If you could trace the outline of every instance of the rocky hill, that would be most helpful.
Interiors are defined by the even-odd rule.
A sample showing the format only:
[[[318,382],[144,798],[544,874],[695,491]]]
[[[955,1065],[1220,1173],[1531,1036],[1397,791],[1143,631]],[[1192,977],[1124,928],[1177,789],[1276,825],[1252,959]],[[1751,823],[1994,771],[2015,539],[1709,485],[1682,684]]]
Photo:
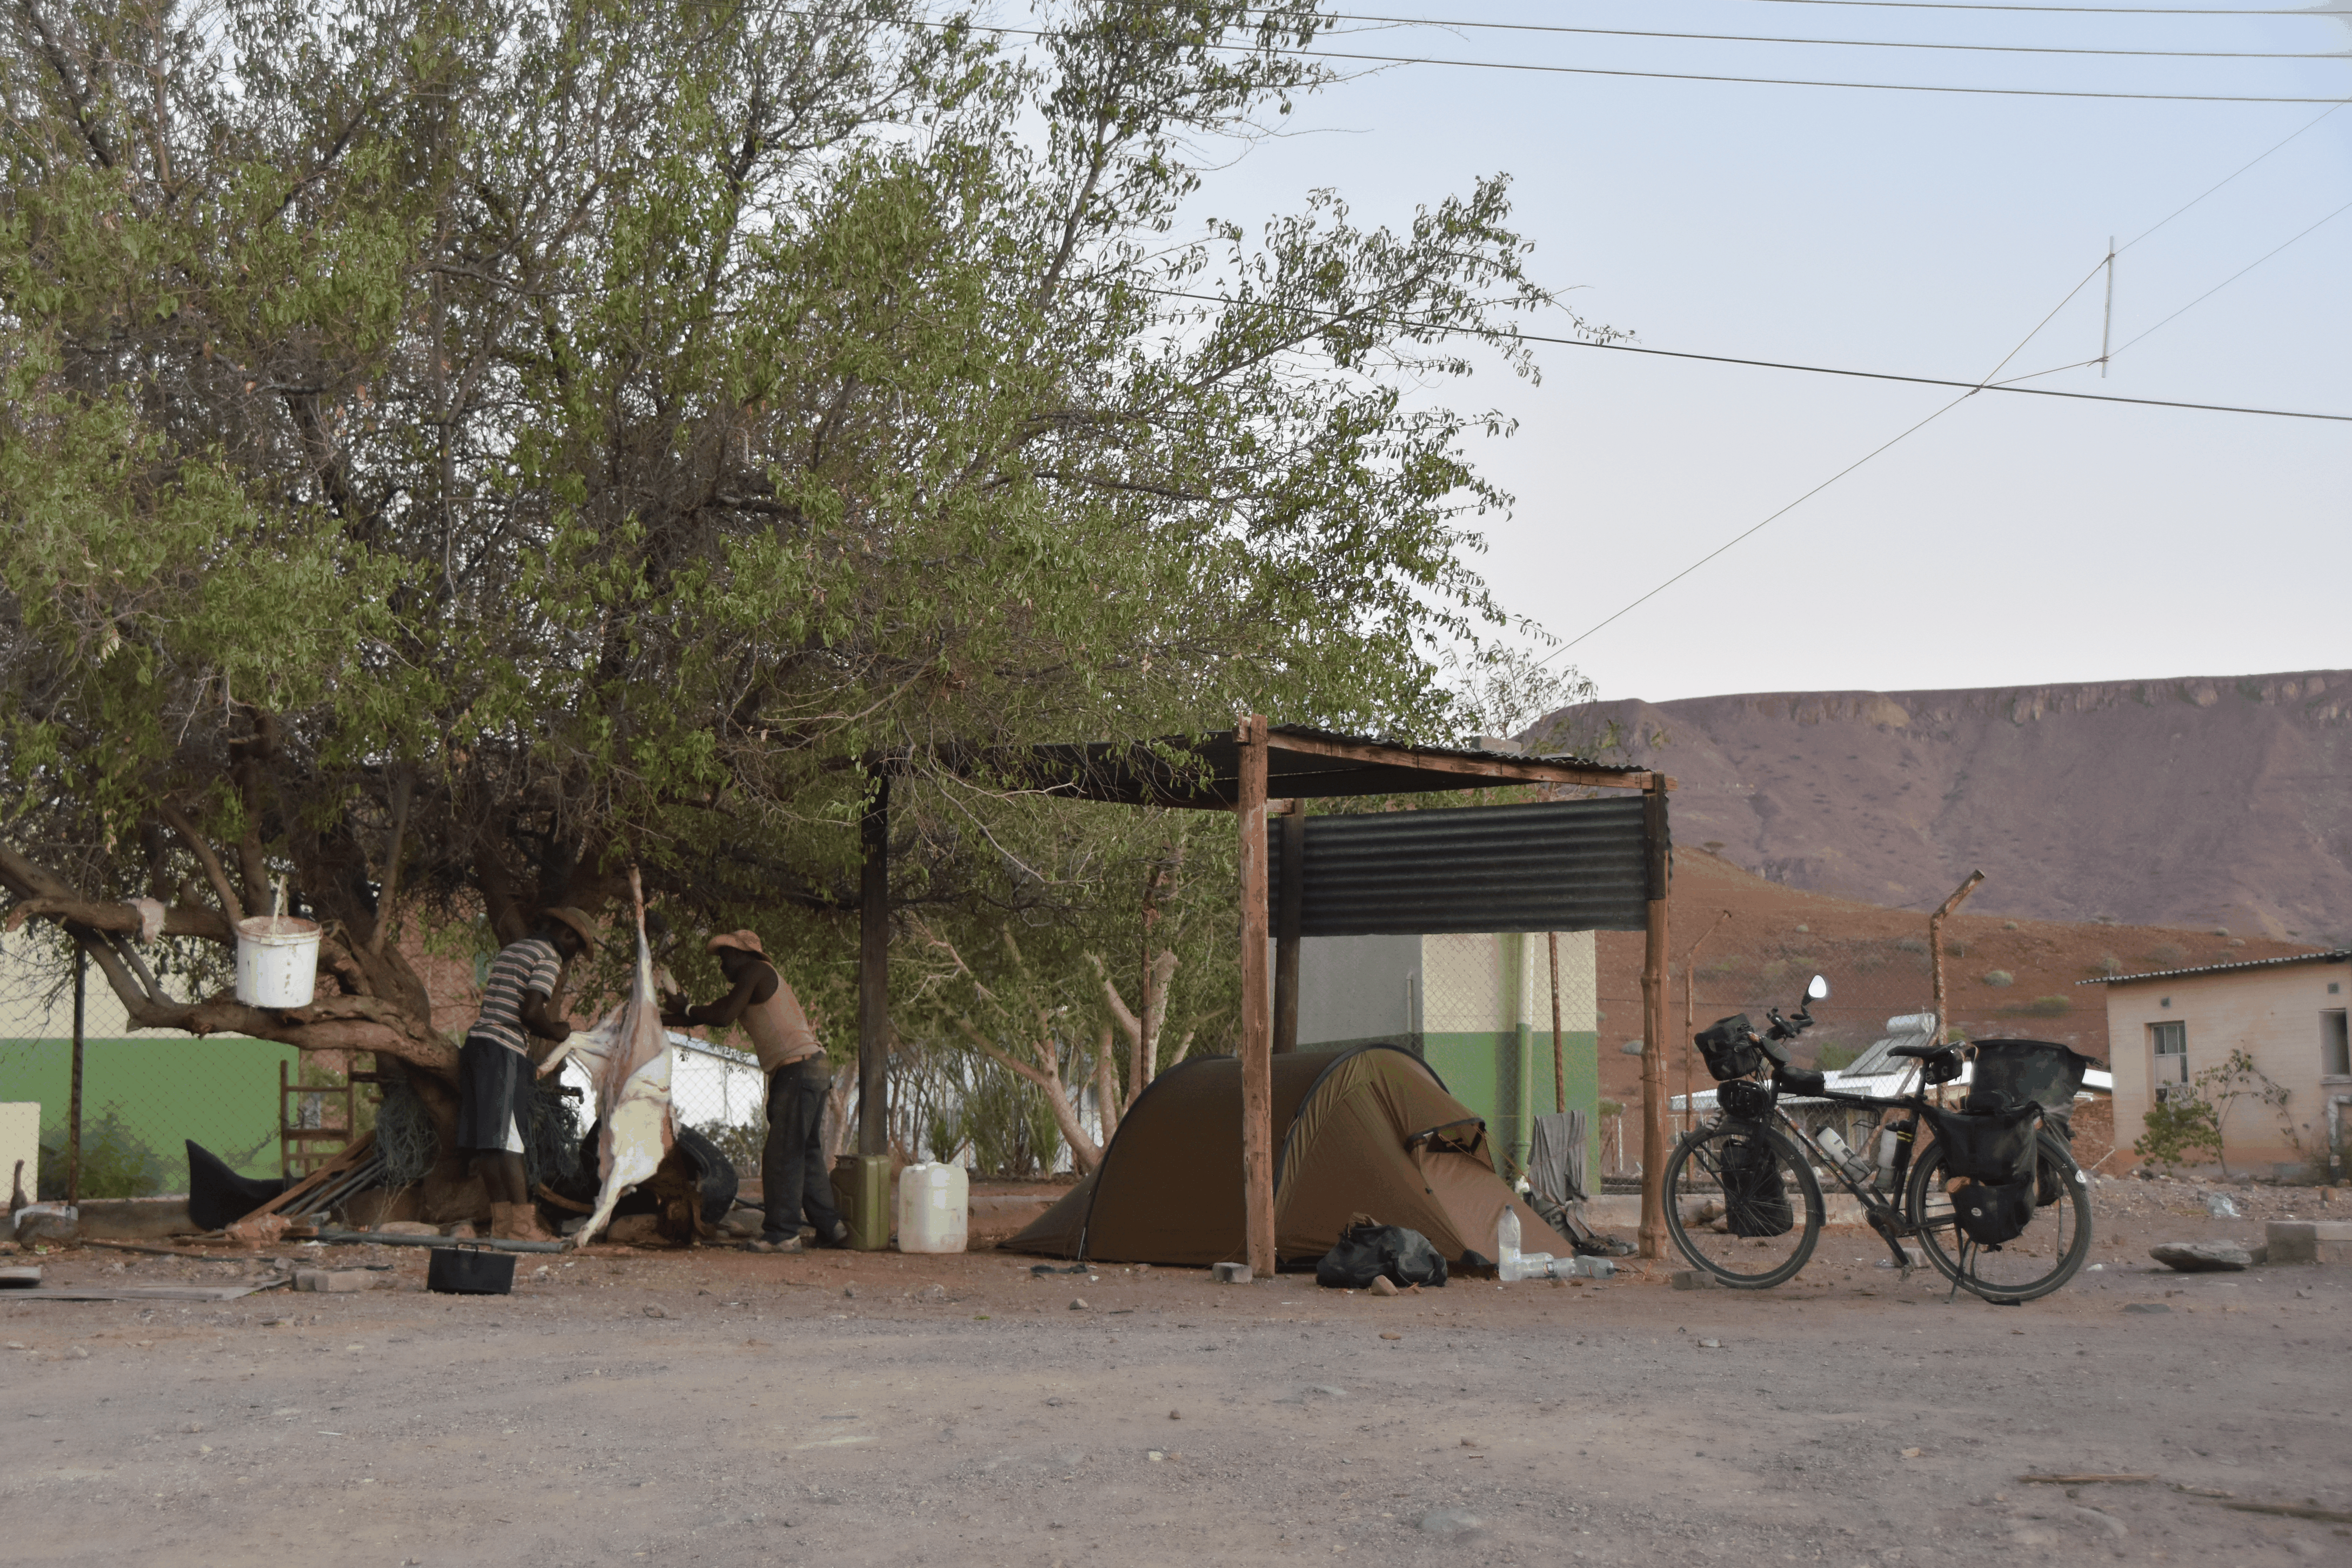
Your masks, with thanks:
[[[1972,868],[1988,873],[1969,912],[2029,919],[2170,926],[2313,942],[2352,938],[2352,670],[1929,692],[1776,694],[1595,704],[1553,715],[1533,731],[1549,745],[1664,769],[1675,777],[1674,837],[1787,886],[1889,906],[1931,908]]]

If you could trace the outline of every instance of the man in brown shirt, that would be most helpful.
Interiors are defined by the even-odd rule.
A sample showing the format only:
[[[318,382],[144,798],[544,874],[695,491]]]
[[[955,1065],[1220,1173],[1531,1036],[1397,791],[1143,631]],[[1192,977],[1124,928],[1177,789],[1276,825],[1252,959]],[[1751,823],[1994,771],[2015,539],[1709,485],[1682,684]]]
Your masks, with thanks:
[[[714,936],[708,944],[731,989],[710,1005],[685,1006],[683,997],[668,998],[664,1021],[674,1025],[700,1024],[720,1030],[740,1022],[767,1078],[767,1132],[761,1166],[765,1220],[754,1251],[801,1251],[799,1230],[803,1212],[821,1246],[845,1247],[850,1231],[831,1202],[831,1182],[821,1138],[821,1124],[831,1084],[831,1067],[793,990],[767,958],[758,935],[742,930]]]

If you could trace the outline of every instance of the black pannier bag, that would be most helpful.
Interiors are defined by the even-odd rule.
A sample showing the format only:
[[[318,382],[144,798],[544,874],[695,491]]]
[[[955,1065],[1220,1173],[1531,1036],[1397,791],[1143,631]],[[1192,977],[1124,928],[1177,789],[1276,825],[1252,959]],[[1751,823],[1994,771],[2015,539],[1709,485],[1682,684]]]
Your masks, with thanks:
[[[1749,1077],[1762,1065],[1765,1057],[1753,1040],[1755,1030],[1745,1014],[1724,1018],[1693,1038],[1712,1077],[1718,1082]]]
[[[2032,1103],[2040,1104],[2047,1113],[2059,1117],[2068,1116],[2093,1060],[2055,1042],[2024,1040],[1986,1040],[1974,1042],[1969,1109],[1975,1110]]]
[[[1768,1237],[1787,1233],[1794,1225],[1793,1207],[1782,1182],[1781,1162],[1770,1145],[1759,1137],[1726,1140],[1720,1145],[1721,1178],[1727,1228],[1736,1236]]]
[[[1943,1174],[1946,1179],[1964,1178],[1998,1184],[2032,1178],[2036,1140],[2043,1113],[2040,1104],[2030,1103],[2002,1111],[1959,1113],[1931,1107],[1923,1108],[1944,1151]]]
[[[1386,1277],[1399,1286],[1416,1285],[1444,1286],[1447,1280],[1447,1260],[1423,1234],[1411,1229],[1360,1221],[1343,1230],[1335,1247],[1318,1262],[1316,1273],[1319,1287],[1357,1290],[1368,1288],[1378,1278]]]
[[[2008,1183],[1965,1182],[1951,1197],[1955,1220],[1960,1229],[1979,1245],[1996,1248],[2021,1234],[2027,1228],[2036,1206],[2035,1182],[2030,1178]]]

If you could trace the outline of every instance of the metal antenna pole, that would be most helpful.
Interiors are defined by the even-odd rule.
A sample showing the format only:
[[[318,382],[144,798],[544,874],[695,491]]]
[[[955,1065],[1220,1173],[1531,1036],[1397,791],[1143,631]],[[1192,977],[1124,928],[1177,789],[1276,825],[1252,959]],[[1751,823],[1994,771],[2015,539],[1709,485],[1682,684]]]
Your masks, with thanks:
[[[2105,299],[2103,318],[2102,351],[2100,359],[2102,380],[2106,378],[2111,337],[2112,315],[2116,254],[2115,237],[2111,235],[2106,262]]]

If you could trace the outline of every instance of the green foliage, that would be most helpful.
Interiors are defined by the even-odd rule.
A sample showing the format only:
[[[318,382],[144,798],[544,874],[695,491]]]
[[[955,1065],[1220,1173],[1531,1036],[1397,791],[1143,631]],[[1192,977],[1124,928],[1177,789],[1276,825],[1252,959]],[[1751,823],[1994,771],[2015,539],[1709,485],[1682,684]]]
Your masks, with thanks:
[[[672,916],[680,979],[708,981],[699,933],[760,927],[836,1050],[847,1046],[856,826],[880,758],[892,758],[897,902],[973,938],[1010,915],[1087,907],[1097,884],[1007,852],[1035,802],[984,762],[1004,746],[1223,728],[1238,711],[1438,739],[1518,720],[1577,688],[1477,641],[1502,620],[1472,567],[1477,517],[1509,504],[1465,452],[1504,423],[1430,395],[1483,359],[1533,374],[1513,313],[1556,303],[1529,279],[1500,177],[1373,228],[1328,191],[1260,225],[1177,226],[1206,180],[1322,78],[1297,52],[1325,18],[1217,0],[1065,0],[1027,57],[895,0],[543,10],[457,4],[28,0],[9,13],[0,162],[0,721],[1,831],[89,896],[217,901],[166,810],[185,812],[254,904],[279,873],[351,953],[332,984],[423,1019],[426,987],[373,932],[402,911],[512,938],[534,903],[612,897],[631,862]],[[1104,831],[1091,818],[1056,825],[1081,847]],[[1084,964],[1093,927],[1052,961]]]
[[[1815,1065],[1823,1071],[1837,1071],[1848,1066],[1860,1056],[1863,1049],[1845,1043],[1833,1041],[1822,1043],[1815,1053]]]
[[[1986,972],[1981,977],[1982,984],[1992,988],[2006,988],[2014,984],[2015,977],[2012,972],[1997,968]]]
[[[108,1199],[149,1197],[163,1192],[167,1174],[166,1163],[124,1123],[119,1105],[109,1104],[95,1119],[85,1114],[81,1135],[79,1196],[83,1199]],[[68,1192],[67,1128],[61,1124],[42,1129],[39,1199],[62,1202]]]
[[[2221,1158],[2223,1143],[2215,1105],[2200,1095],[2176,1092],[2145,1112],[2142,1135],[2133,1143],[2134,1153],[2142,1158],[2168,1167],[2189,1163],[2200,1153]]]
[[[2210,1152],[2227,1176],[2225,1130],[2231,1112],[2240,1101],[2248,1099],[2274,1112],[2287,1126],[2288,1142],[2294,1142],[2287,1110],[2293,1091],[2272,1081],[2242,1047],[2233,1047],[2221,1061],[2197,1072],[2189,1085],[2179,1086],[2145,1115],[2143,1136],[2134,1143],[2135,1153],[2163,1165],[2179,1165],[2199,1152]]]
[[[2038,997],[2024,1004],[2006,1010],[2018,1015],[2046,1018],[2064,1016],[2071,1011],[2072,1000],[2067,996],[2054,994]]]

